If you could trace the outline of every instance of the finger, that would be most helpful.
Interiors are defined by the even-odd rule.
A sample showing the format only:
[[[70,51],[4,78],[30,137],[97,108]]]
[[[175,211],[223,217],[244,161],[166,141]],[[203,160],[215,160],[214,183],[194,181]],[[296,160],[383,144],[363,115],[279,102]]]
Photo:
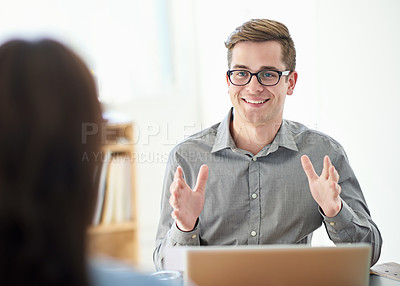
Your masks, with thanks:
[[[174,179],[170,186],[170,193],[173,194],[179,195],[179,191],[187,186],[187,185],[183,178],[183,171],[181,167],[179,165],[176,170],[174,175]]]
[[[341,192],[341,188],[339,184],[335,182],[331,182],[330,186],[335,192],[334,191],[335,196],[339,196]]]
[[[199,173],[197,179],[196,185],[194,189],[195,192],[200,191],[204,193],[205,191],[205,187],[208,177],[208,166],[206,165],[202,165],[200,168]]]
[[[179,179],[175,180],[174,180],[171,185],[169,190],[170,192],[170,196],[169,201],[171,205],[171,206],[176,207],[177,205],[177,203],[182,195],[182,190],[185,186],[185,182]]]
[[[177,220],[177,212],[175,210],[171,213],[171,217],[175,220]]]
[[[328,179],[329,177],[329,169],[331,165],[331,164],[330,160],[328,156],[325,156],[324,158],[323,165],[323,169],[321,175],[322,178]]]
[[[181,167],[179,166],[178,166],[174,175],[174,180],[178,179],[182,179],[183,181],[183,172]]]
[[[340,185],[338,184],[336,184],[337,188],[336,189],[338,193],[339,196],[341,192],[341,190],[342,190]]]
[[[172,208],[176,209],[177,207],[177,199],[175,195],[173,194],[172,194],[169,199],[169,204],[170,204]]]
[[[171,195],[176,195],[181,187],[181,181],[177,179],[178,180],[174,180],[171,184],[170,187],[169,191],[170,190]]]
[[[339,180],[339,175],[337,171],[333,165],[329,168],[329,178],[335,182],[337,183]]]
[[[301,160],[302,166],[308,178],[309,182],[312,182],[318,180],[319,177],[318,176],[315,171],[313,166],[308,156],[307,155],[303,155],[301,158]]]

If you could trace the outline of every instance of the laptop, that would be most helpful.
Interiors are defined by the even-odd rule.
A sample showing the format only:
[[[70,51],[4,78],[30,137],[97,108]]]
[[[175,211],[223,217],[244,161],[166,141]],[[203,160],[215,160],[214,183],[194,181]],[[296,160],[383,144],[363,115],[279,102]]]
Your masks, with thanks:
[[[179,248],[183,259],[183,270],[184,274],[186,285],[208,286],[227,285],[231,286],[240,285],[271,285],[275,286],[284,285],[305,285],[366,286],[369,282],[369,272],[371,257],[371,246],[367,244],[348,244],[332,247],[314,247],[303,245],[278,245],[219,247],[211,246],[189,247]]]

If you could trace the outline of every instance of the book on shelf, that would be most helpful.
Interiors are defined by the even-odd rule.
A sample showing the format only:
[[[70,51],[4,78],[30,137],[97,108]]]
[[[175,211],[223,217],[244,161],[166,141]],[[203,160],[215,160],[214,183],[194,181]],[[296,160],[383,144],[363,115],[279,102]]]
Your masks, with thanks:
[[[123,222],[131,219],[131,189],[132,185],[131,178],[131,166],[130,157],[127,155],[113,155],[110,161],[104,196],[104,205],[101,220],[101,224],[107,224]]]
[[[102,161],[101,167],[97,169],[98,187],[97,199],[93,220],[91,224],[96,225],[100,223],[101,216],[103,209],[106,186],[108,172],[110,161],[112,155],[109,151],[105,152],[104,157]]]

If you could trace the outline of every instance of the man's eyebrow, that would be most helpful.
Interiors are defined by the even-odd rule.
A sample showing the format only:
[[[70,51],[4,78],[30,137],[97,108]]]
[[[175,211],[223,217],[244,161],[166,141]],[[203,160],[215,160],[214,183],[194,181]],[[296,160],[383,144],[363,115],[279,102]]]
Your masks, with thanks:
[[[235,65],[234,64],[233,69],[250,69],[245,65]]]
[[[277,68],[278,67],[272,66],[264,66],[260,67],[260,70],[281,70]]]
[[[262,66],[258,69],[261,70],[281,70],[277,68],[278,67],[272,66]],[[239,65],[235,65],[231,68],[236,69],[243,69],[250,70],[248,66],[244,65],[237,64]]]

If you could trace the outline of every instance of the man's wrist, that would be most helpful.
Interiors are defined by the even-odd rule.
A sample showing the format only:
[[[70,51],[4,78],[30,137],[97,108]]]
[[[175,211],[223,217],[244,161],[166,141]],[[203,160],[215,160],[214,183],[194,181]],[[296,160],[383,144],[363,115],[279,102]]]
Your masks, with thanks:
[[[199,219],[197,218],[192,228],[187,228],[180,226],[178,222],[176,222],[176,225],[179,230],[183,232],[190,232],[194,230],[197,226],[198,225],[198,221]]]
[[[337,205],[329,207],[330,208],[324,208],[320,206],[320,208],[323,213],[326,217],[330,217],[331,218],[337,216],[341,210],[343,206],[342,204],[342,200],[340,199],[339,198],[339,203]]]
[[[200,227],[197,223],[192,231],[188,232],[183,231],[178,228],[176,223],[175,222],[171,228],[169,237],[170,237],[173,246],[193,246],[201,244],[199,238],[200,234]]]

